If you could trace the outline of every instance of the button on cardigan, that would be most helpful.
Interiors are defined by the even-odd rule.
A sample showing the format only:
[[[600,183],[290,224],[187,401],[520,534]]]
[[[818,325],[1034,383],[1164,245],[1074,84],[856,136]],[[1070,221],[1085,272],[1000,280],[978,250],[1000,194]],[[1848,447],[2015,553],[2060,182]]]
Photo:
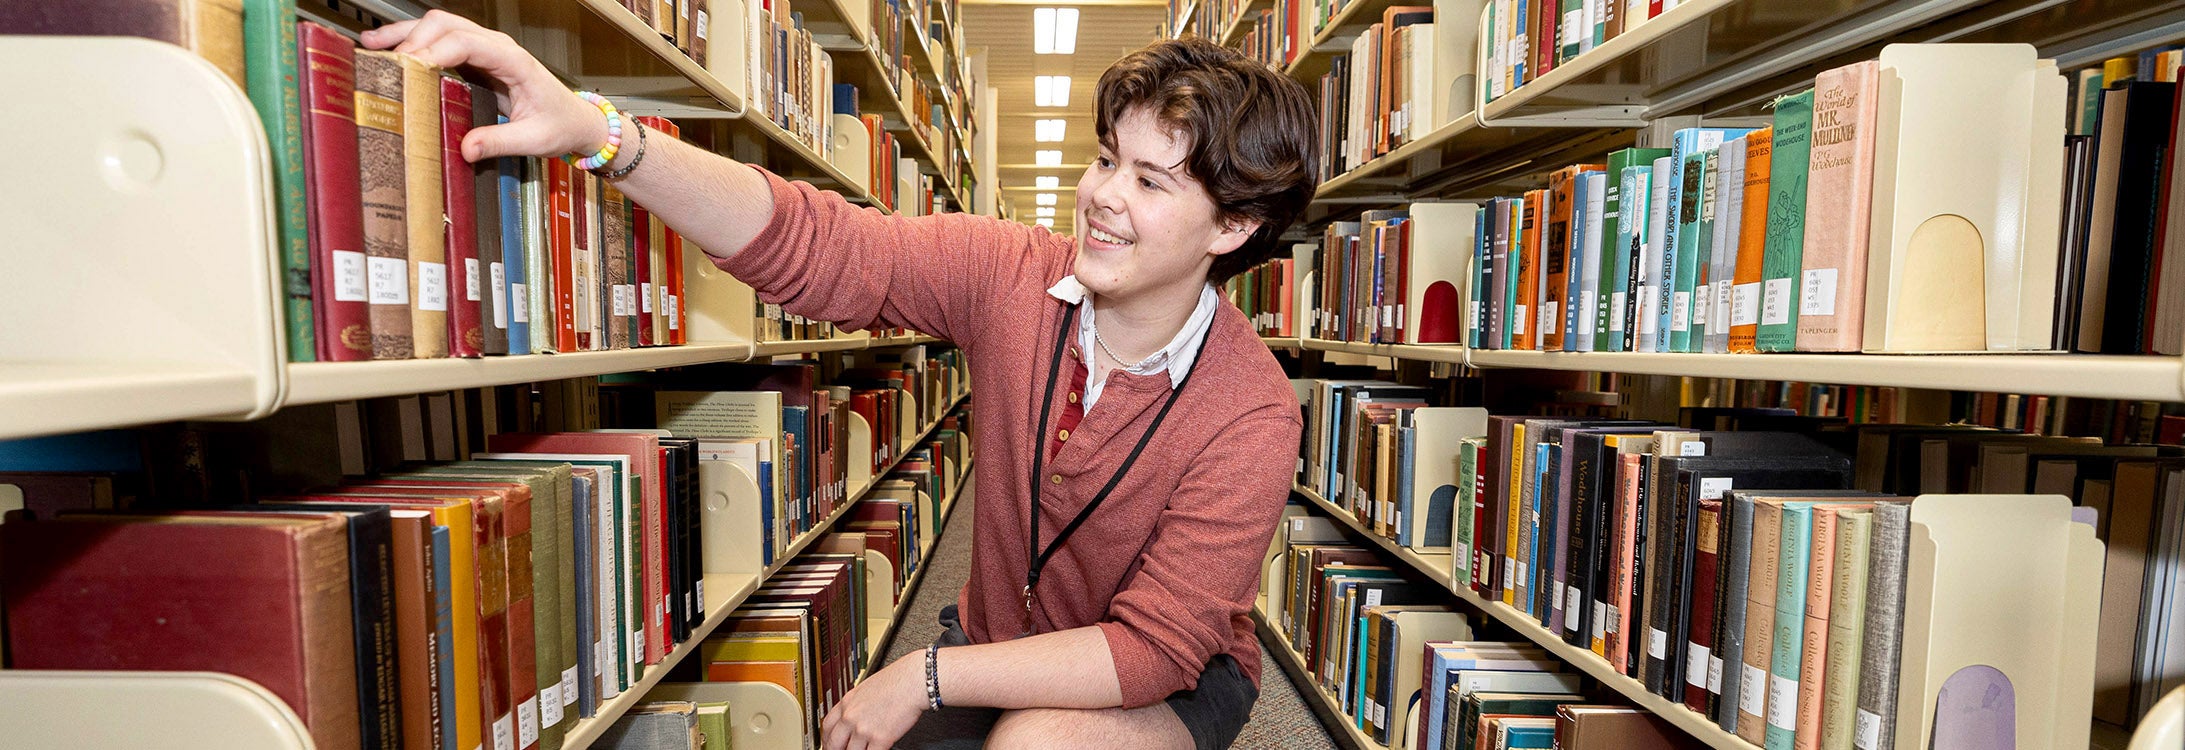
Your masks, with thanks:
[[[1029,616],[1022,598],[1029,558],[1030,487],[1040,485],[1042,549],[1109,480],[1172,390],[1167,374],[1112,373],[1102,397],[1062,441],[1043,440],[1036,423],[1056,334],[1070,308],[1046,291],[1072,270],[1076,247],[1070,238],[1038,228],[963,213],[905,218],[851,205],[837,195],[760,170],[773,191],[774,217],[749,246],[718,265],[788,311],[857,329],[879,325],[910,327],[950,340],[966,353],[980,412],[972,572],[959,598],[960,616],[971,642],[984,643],[1087,626],[1099,626],[1109,644],[1126,708],[1149,705],[1194,685],[1212,656],[1230,654],[1257,685],[1261,660],[1248,611],[1258,591],[1262,563],[1294,476],[1301,424],[1297,400],[1279,365],[1237,308],[1223,301],[1188,388],[1125,480],[1044,568]],[[1052,414],[1064,412],[1073,372],[1059,372]],[[1042,477],[1032,477],[1033,450],[1050,450]],[[1064,368],[1082,368],[1082,360],[1063,359]]]

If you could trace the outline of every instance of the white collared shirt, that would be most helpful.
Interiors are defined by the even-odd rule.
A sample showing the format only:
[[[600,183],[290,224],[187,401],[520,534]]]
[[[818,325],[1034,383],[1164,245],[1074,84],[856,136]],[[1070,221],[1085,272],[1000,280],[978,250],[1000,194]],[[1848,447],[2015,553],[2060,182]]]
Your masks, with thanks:
[[[1221,299],[1212,285],[1204,286],[1196,307],[1182,328],[1166,346],[1139,363],[1118,369],[1135,375],[1149,375],[1166,370],[1170,377],[1172,389],[1178,386],[1193,366],[1201,342],[1209,332]],[[1091,293],[1073,274],[1064,277],[1048,290],[1050,295],[1069,304],[1080,305],[1079,349],[1090,355],[1097,350],[1094,306],[1087,303]],[[1103,392],[1105,377],[1089,381],[1083,401],[1084,408],[1089,411]]]

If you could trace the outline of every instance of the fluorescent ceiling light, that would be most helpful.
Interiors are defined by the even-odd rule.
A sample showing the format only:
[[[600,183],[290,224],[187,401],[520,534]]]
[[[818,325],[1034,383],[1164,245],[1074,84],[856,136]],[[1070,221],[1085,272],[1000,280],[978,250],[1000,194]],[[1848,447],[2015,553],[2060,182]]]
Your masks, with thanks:
[[[1035,121],[1035,140],[1039,142],[1058,142],[1063,140],[1066,127],[1066,120],[1060,119],[1041,119]]]
[[[1073,54],[1079,11],[1075,8],[1037,8],[1034,15],[1036,54]]]
[[[1051,229],[1054,225],[1054,218],[1036,218],[1035,223],[1039,226],[1049,228]]]
[[[1038,176],[1035,181],[1035,188],[1043,190],[1050,190],[1059,189],[1059,177],[1055,176]]]
[[[1038,207],[1035,211],[1035,216],[1042,217],[1054,217],[1056,214],[1056,207]]]
[[[1061,166],[1061,150],[1037,150],[1035,153],[1035,166]]]
[[[1051,193],[1040,193],[1035,196],[1035,201],[1038,206],[1056,206],[1057,196]]]
[[[1035,105],[1043,107],[1067,107],[1068,103],[1070,80],[1070,76],[1036,76],[1035,81]]]

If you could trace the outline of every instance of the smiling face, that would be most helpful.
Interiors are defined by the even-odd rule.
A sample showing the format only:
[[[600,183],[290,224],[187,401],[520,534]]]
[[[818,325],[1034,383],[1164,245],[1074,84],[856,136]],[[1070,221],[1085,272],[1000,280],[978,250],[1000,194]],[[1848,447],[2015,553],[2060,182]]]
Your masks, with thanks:
[[[1189,175],[1184,165],[1192,144],[1177,130],[1166,127],[1142,107],[1122,117],[1077,185],[1075,210],[1080,250],[1073,270],[1080,282],[1101,297],[1120,300],[1172,294],[1197,296],[1215,257],[1237,250],[1257,228],[1256,222],[1228,222],[1218,216],[1215,202],[1200,182]]]

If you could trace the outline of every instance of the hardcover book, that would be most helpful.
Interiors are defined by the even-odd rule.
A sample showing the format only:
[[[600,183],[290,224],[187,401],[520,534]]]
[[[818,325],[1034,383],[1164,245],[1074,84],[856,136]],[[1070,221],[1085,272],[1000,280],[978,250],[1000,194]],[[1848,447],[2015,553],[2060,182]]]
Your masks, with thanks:
[[[1818,352],[1858,351],[1862,344],[1865,287],[1875,152],[1878,91],[1878,61],[1868,60],[1821,73],[1816,79],[1805,226],[1802,247],[1798,319],[1798,350]]]
[[[307,115],[302,118],[306,204],[305,224],[310,256],[309,269],[312,288],[313,318],[317,328],[317,360],[348,361],[372,359],[373,348],[359,164],[355,46],[352,40],[316,23],[298,23],[302,95]]]
[[[1792,351],[1798,349],[1798,331],[1809,174],[1813,129],[1814,92],[1810,90],[1776,100],[1773,127],[1769,191],[1763,260],[1760,319],[1756,341],[1757,350],[1765,352]]]
[[[373,359],[408,359],[414,356],[411,274],[409,267],[409,240],[404,103],[403,56],[391,52],[360,50],[355,51],[357,140],[370,306]]]

